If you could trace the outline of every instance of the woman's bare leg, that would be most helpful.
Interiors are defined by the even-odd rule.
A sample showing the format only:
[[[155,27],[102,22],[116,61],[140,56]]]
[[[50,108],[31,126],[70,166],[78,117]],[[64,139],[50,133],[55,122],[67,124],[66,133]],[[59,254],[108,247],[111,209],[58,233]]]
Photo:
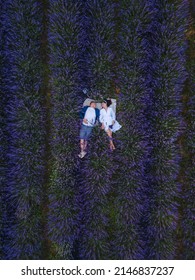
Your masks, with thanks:
[[[112,131],[109,129],[108,128],[107,134],[109,138],[110,146],[111,151],[112,150],[116,149],[114,145],[112,135]]]

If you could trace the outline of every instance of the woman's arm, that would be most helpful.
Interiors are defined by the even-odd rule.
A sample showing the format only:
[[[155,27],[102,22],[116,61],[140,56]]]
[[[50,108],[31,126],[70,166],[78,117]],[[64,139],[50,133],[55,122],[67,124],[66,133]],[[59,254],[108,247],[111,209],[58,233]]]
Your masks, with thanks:
[[[102,123],[101,129],[104,129],[104,123],[103,125],[104,120],[104,116],[103,111],[101,108],[100,113],[99,119],[100,123]]]
[[[102,108],[100,111],[99,121],[102,123],[104,122],[104,118]]]

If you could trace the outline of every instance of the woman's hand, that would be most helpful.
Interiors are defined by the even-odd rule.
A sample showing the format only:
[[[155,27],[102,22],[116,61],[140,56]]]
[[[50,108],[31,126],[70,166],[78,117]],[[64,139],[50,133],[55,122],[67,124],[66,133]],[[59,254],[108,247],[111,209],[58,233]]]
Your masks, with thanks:
[[[104,129],[105,127],[103,123],[102,122],[101,129]]]
[[[86,120],[84,117],[83,122],[87,124],[88,124],[87,118]]]

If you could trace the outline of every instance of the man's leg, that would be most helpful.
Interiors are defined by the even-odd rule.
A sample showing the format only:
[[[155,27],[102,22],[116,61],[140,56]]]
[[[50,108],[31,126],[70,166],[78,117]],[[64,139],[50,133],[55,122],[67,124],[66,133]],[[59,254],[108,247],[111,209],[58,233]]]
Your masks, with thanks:
[[[79,155],[80,158],[82,158],[86,155],[87,151],[86,153],[87,147],[87,141],[91,133],[92,129],[91,127],[82,127],[81,131],[80,132],[80,143],[81,153]]]
[[[90,138],[92,131],[92,127],[88,127],[87,126],[86,131],[84,142],[84,150],[86,153],[88,141],[89,137]]]
[[[79,155],[77,155],[81,158],[82,158],[86,155],[85,146],[85,142],[86,140],[85,139],[81,139],[80,141],[80,145],[81,151]]]
[[[80,139],[80,143],[81,153],[84,152],[85,148],[85,140],[84,139]]]
[[[81,125],[80,134],[80,143],[81,155],[83,153],[85,149],[85,145],[86,133],[86,127],[83,125]]]
[[[86,151],[87,147],[87,140],[86,139],[82,139],[80,140],[80,144],[81,152],[82,152]]]
[[[84,140],[84,151],[88,150],[87,149],[87,140]]]

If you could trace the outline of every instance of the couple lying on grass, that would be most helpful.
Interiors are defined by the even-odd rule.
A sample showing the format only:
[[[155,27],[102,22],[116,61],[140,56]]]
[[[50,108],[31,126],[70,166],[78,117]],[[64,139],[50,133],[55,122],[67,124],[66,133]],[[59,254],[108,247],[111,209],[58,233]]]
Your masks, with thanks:
[[[109,139],[109,143],[111,151],[115,150],[115,147],[113,142],[112,133],[120,129],[121,125],[116,121],[116,117],[114,112],[112,108],[109,106],[113,103],[112,102],[109,98],[108,100],[104,100],[101,104],[102,108],[101,110],[97,109],[95,101],[91,101],[89,106],[84,106],[79,116],[83,119],[80,131],[80,145],[81,151],[79,155],[77,155],[81,158],[82,158],[86,155],[87,151],[87,142],[92,132],[92,130],[97,120],[98,121],[102,124],[100,129],[104,129],[107,134]]]

